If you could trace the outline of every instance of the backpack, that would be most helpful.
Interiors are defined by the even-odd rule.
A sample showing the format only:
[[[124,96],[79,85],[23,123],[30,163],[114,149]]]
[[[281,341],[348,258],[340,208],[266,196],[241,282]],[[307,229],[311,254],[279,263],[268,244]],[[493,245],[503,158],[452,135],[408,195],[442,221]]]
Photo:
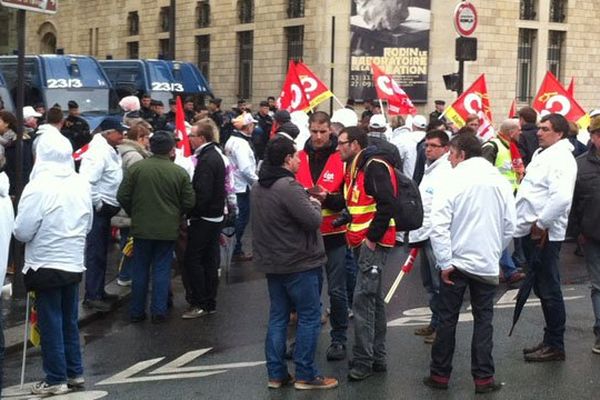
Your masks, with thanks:
[[[414,180],[404,175],[398,168],[394,168],[384,161],[389,168],[393,168],[397,184],[397,192],[395,198],[394,217],[396,232],[406,232],[418,229],[422,226],[424,214],[422,200],[418,186]],[[367,164],[374,160],[370,159]]]

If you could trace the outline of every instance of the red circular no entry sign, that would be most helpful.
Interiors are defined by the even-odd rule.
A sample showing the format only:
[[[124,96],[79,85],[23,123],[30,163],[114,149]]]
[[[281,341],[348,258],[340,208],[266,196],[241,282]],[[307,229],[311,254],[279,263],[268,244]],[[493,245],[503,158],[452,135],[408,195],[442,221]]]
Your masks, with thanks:
[[[478,20],[477,12],[475,6],[471,3],[467,1],[463,1],[456,6],[454,14],[454,22],[455,28],[458,34],[462,36],[471,36],[475,31],[477,26]]]

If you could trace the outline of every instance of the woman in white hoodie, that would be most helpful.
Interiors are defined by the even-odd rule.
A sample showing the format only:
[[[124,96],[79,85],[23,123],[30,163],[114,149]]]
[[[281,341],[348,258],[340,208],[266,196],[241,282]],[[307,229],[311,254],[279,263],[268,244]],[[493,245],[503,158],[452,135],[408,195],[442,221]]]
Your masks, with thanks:
[[[92,226],[93,212],[90,184],[75,172],[71,144],[63,135],[41,135],[37,145],[37,158],[29,182],[23,192],[19,205],[14,231],[15,239],[25,243],[24,281],[28,291],[35,292],[41,338],[43,368],[46,375],[44,380],[33,385],[31,393],[44,395],[67,393],[68,385],[81,386],[84,382],[79,339],[78,316],[79,285],[84,271],[84,253],[86,237]]]

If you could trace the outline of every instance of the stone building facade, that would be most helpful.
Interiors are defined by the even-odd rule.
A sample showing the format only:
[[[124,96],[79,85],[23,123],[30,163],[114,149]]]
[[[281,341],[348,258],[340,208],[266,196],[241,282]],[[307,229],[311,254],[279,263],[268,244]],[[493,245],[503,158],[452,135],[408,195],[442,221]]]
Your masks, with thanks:
[[[285,76],[288,56],[300,57],[327,83],[342,102],[347,99],[351,33],[349,24],[353,0],[176,0],[176,59],[197,62],[207,76],[216,95],[223,98],[226,106],[233,104],[238,96],[247,97],[254,104],[270,95],[277,96]],[[493,114],[498,123],[507,113],[510,104],[515,97],[520,105],[527,104],[535,94],[546,71],[551,68],[566,85],[575,76],[575,96],[586,110],[600,105],[600,92],[595,89],[596,80],[600,75],[600,49],[596,44],[600,38],[600,8],[588,0],[471,0],[479,12],[479,25],[474,35],[478,40],[478,61],[466,63],[465,87],[481,73],[486,74]],[[169,36],[168,27],[169,0],[106,0],[101,2],[89,0],[60,0],[58,13],[54,16],[29,14],[27,21],[27,53],[37,53],[52,50],[52,44],[68,53],[88,54],[101,58],[155,58],[167,52]],[[453,100],[455,93],[446,90],[442,76],[457,71],[454,50],[455,33],[452,15],[458,0],[431,0],[431,17],[429,50],[427,103],[419,106],[423,112],[430,110],[435,99]],[[424,0],[405,0],[420,3]],[[0,52],[7,52],[0,44]],[[334,58],[332,63],[332,37]],[[333,68],[333,81],[329,78]]]

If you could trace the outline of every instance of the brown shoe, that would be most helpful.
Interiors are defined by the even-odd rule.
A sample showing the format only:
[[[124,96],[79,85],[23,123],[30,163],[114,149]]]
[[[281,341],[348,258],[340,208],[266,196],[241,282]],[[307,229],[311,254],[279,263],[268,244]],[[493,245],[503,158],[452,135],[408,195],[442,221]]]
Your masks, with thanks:
[[[545,347],[545,343],[541,342],[536,345],[532,347],[527,348],[523,348],[523,354],[530,354],[535,352]]]
[[[538,362],[561,361],[565,361],[565,352],[549,346],[545,346],[533,353],[525,354],[524,359],[529,362]]]
[[[285,378],[281,379],[269,379],[268,384],[268,388],[273,389],[278,389],[284,386],[291,385],[295,383],[295,379],[289,374]]]
[[[526,274],[522,272],[514,272],[507,281],[508,284],[514,284],[523,280],[526,276]]]
[[[295,389],[302,390],[327,389],[331,389],[338,386],[338,380],[334,378],[330,377],[317,376],[311,381],[296,381],[294,385]]]
[[[428,336],[432,335],[435,331],[434,327],[428,326],[426,327],[419,328],[414,331],[414,334],[420,336]]]
[[[436,333],[435,331],[430,335],[425,337],[424,339],[424,343],[427,344],[433,344],[435,341],[436,337]]]

